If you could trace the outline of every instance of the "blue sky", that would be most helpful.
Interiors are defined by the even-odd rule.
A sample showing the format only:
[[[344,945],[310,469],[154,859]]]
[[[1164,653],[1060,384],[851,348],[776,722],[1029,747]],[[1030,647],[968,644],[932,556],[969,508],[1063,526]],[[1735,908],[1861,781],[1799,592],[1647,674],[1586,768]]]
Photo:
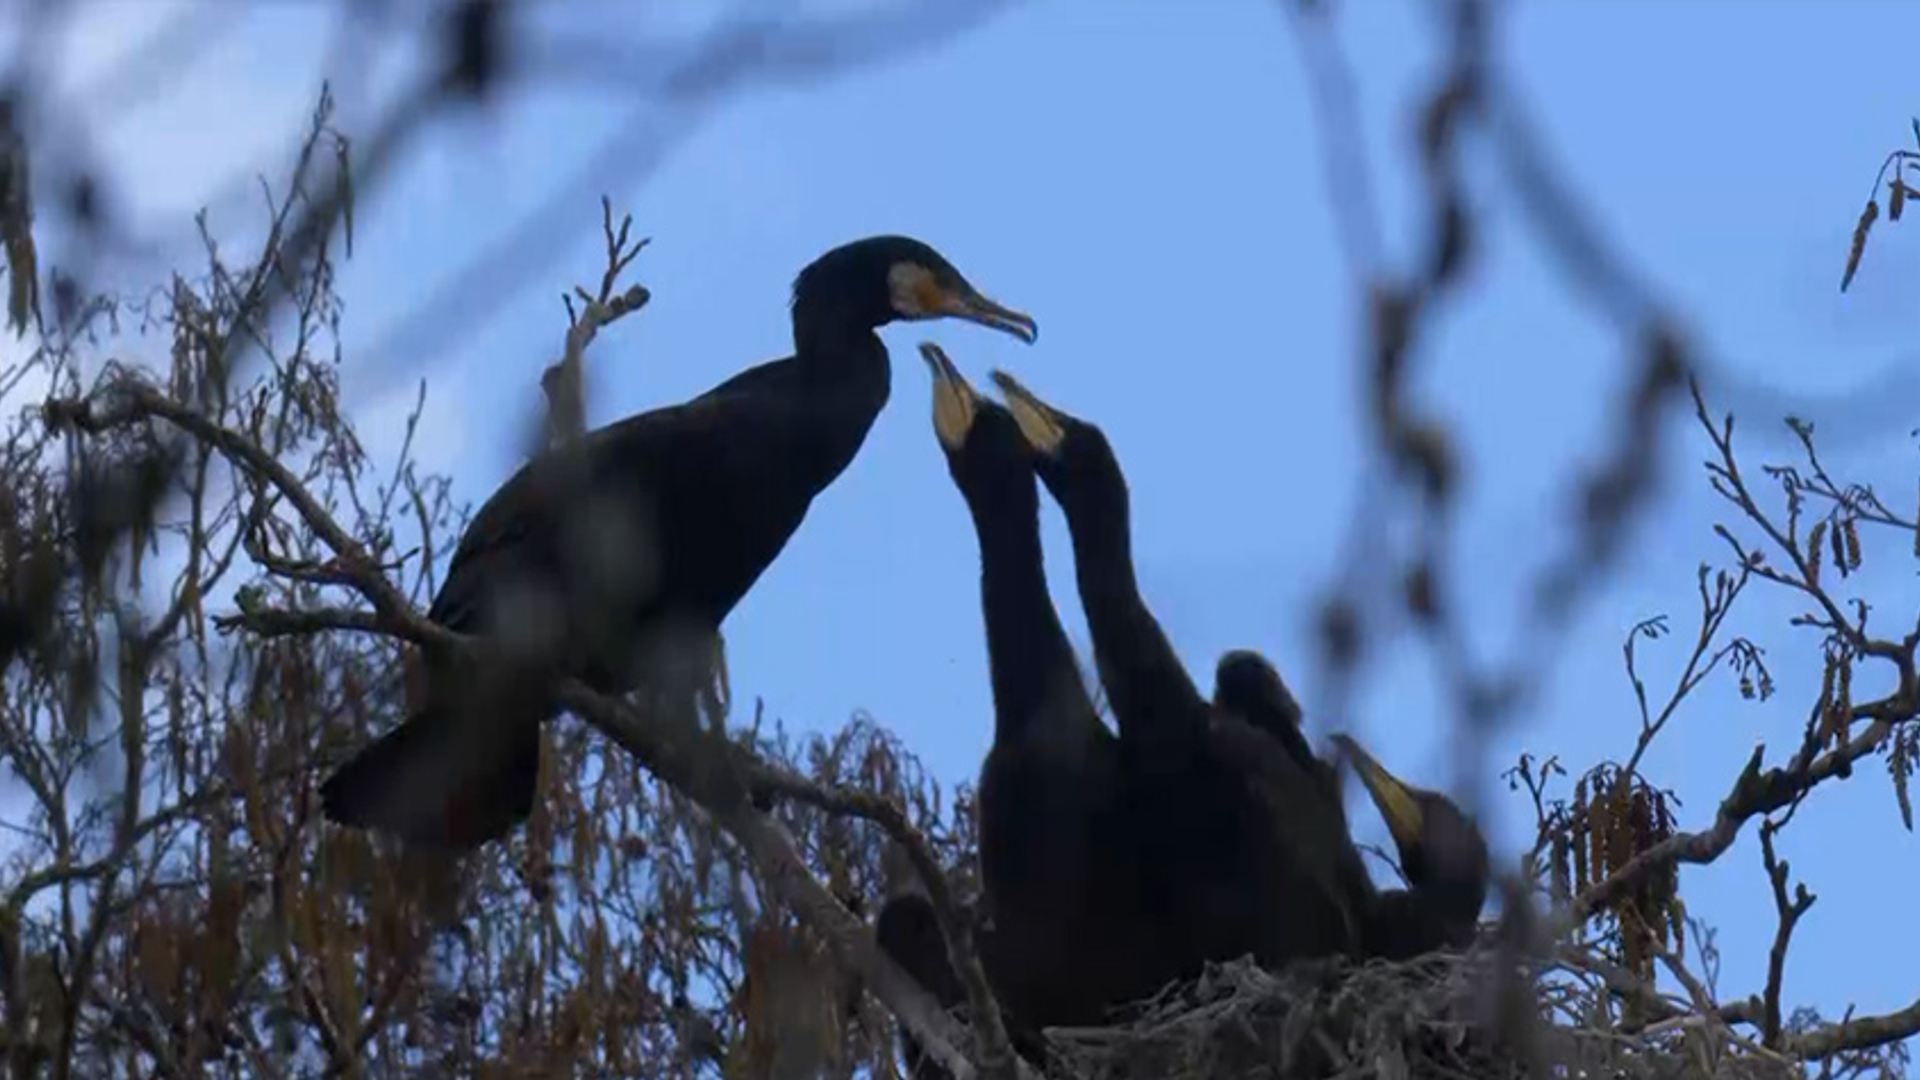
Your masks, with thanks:
[[[1314,712],[1312,603],[1335,568],[1363,457],[1355,288],[1337,246],[1295,32],[1273,3],[1054,0],[1023,4],[944,45],[821,83],[747,90],[687,123],[586,77],[435,130],[363,212],[346,275],[348,393],[371,448],[392,448],[419,377],[431,384],[420,453],[477,503],[519,463],[515,434],[565,330],[558,291],[599,275],[598,192],[606,189],[655,243],[635,265],[653,306],[604,334],[589,355],[591,423],[681,399],[789,347],[785,300],[792,273],[821,250],[863,234],[900,230],[934,243],[988,294],[1037,315],[1043,335],[1035,348],[961,324],[893,328],[894,399],[858,458],[726,625],[736,701],[760,697],[792,726],[826,729],[861,708],[898,730],[946,782],[970,777],[991,733],[973,536],[930,431],[926,377],[911,346],[932,336],[979,382],[994,364],[1107,430],[1130,475],[1142,587],[1202,683],[1223,648],[1258,647],[1277,662]],[[1920,240],[1882,223],[1851,293],[1836,291],[1848,235],[1873,171],[1919,109],[1906,76],[1920,12],[1889,4],[1511,4],[1499,48],[1573,187],[1726,373],[1749,469],[1788,450],[1775,416],[1745,407],[1789,401],[1827,426],[1829,463],[1905,502],[1914,476],[1913,416],[1877,388],[1914,361],[1909,291],[1920,277]],[[1574,502],[1567,470],[1604,452],[1628,346],[1555,272],[1483,159],[1472,166],[1488,227],[1467,296],[1440,316],[1420,360],[1419,393],[1459,425],[1469,479],[1454,570],[1470,605],[1475,653],[1509,656],[1529,571],[1552,552]],[[239,18],[190,75],[128,113],[96,117],[95,150],[115,163],[118,203],[151,234],[171,234],[243,164],[271,170],[318,84],[321,5],[274,6]],[[1656,693],[1691,635],[1696,563],[1724,558],[1710,525],[1731,519],[1701,478],[1705,440],[1688,427],[1663,463],[1661,503],[1636,532],[1627,565],[1584,609],[1539,706],[1487,756],[1490,771],[1524,748],[1581,766],[1629,751],[1637,722],[1618,647],[1633,622],[1665,611],[1679,633],[1643,654]],[[1880,929],[1901,917],[1920,876],[1882,769],[1871,765],[1805,807],[1782,848],[1821,900],[1800,926],[1786,997],[1833,1013],[1898,1009],[1919,993],[1920,939]],[[1648,774],[1681,794],[1686,827],[1703,826],[1755,739],[1784,754],[1817,692],[1817,642],[1785,624],[1799,605],[1757,588],[1731,626],[1767,649],[1780,692],[1768,705],[1741,703],[1728,679],[1709,684],[1647,759]],[[1339,34],[1357,76],[1363,139],[1394,255],[1416,252],[1420,180],[1411,150],[1412,111],[1434,74],[1440,43],[1423,5],[1340,5]],[[1379,660],[1352,718],[1358,735],[1416,783],[1447,783],[1446,718],[1426,653],[1409,642]],[[1719,866],[1685,874],[1691,910],[1720,926],[1727,996],[1759,989],[1773,920],[1751,828]],[[471,276],[468,264],[639,115],[678,141],[643,179],[626,159],[589,180],[547,244]],[[60,55],[77,100],[170,5],[99,4]],[[341,99],[350,132],[408,67],[357,56]],[[1914,609],[1915,580],[1891,542],[1861,586],[1891,618]],[[543,23],[617,40],[633,9],[587,3],[542,8]],[[1046,524],[1056,602],[1083,643],[1064,528],[1050,507]],[[1490,826],[1504,851],[1529,835],[1524,805],[1499,789]],[[452,282],[452,315],[421,323],[421,304]],[[215,227],[246,225],[258,211],[228,202]],[[1355,816],[1363,840],[1385,839],[1368,810]],[[709,8],[669,8],[690,26]]]

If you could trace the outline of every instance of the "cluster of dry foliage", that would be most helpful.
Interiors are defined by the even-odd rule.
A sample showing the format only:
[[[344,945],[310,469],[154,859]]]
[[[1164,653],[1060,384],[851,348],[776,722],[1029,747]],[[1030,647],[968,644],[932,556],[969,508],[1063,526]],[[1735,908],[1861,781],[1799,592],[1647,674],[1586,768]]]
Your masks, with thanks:
[[[0,1046],[15,1075],[306,1075],[350,1069],[397,1076],[431,1064],[453,1075],[683,1075],[715,1060],[731,1075],[753,1075],[801,1048],[792,1026],[811,1023],[814,1060],[871,1063],[891,1054],[892,1021],[804,937],[755,864],[689,799],[580,723],[557,723],[548,733],[540,809],[513,840],[456,865],[321,826],[314,789],[328,765],[398,718],[405,694],[401,638],[378,633],[315,633],[325,615],[349,587],[324,534],[338,528],[409,603],[422,604],[461,524],[442,477],[421,475],[409,460],[371,461],[336,408],[340,303],[332,289],[333,234],[297,256],[286,243],[318,158],[307,154],[254,259],[235,265],[207,246],[207,268],[134,300],[103,298],[45,332],[44,343],[7,370],[0,570],[4,570],[5,677],[0,746],[12,783],[0,901]],[[835,735],[795,742],[757,713],[736,742],[827,789],[853,787],[898,804],[946,864],[959,865],[971,844],[965,803],[948,804],[889,733],[858,717]],[[802,812],[785,800],[773,812],[811,873],[853,912],[878,906],[881,832],[857,819]],[[168,357],[162,371],[88,360],[140,351]],[[238,340],[258,349],[249,374],[220,370]],[[271,325],[257,299],[274,286],[292,299]],[[602,295],[590,311],[638,307],[631,292]],[[323,111],[314,146],[334,144]]]
[[[902,1018],[962,1076],[1011,1073],[1000,1032],[957,1025],[878,954],[863,927],[908,858],[935,896],[963,960],[973,838],[966,790],[943,794],[893,736],[863,717],[833,735],[796,740],[714,689],[704,730],[683,730],[571,687],[570,716],[548,728],[540,804],[526,830],[455,865],[321,824],[313,787],[343,753],[399,718],[406,644],[441,634],[417,613],[462,522],[444,477],[422,475],[407,457],[370,461],[338,408],[339,319],[332,264],[347,251],[350,157],[322,102],[304,154],[270,206],[264,240],[244,263],[207,244],[205,266],[137,298],[85,297],[56,275],[54,316],[42,318],[18,140],[0,146],[0,220],[21,359],[0,370],[0,755],[8,768],[0,810],[0,1051],[14,1076],[545,1075],[760,1078],[897,1074],[892,1025]],[[1808,1061],[1830,1076],[1903,1075],[1920,1004],[1886,1016],[1827,1019],[1783,1001],[1785,956],[1813,897],[1776,850],[1801,801],[1871,757],[1884,764],[1903,819],[1920,740],[1920,623],[1848,591],[1862,563],[1920,552],[1915,519],[1825,469],[1804,426],[1800,459],[1750,475],[1737,463],[1731,423],[1693,388],[1712,487],[1728,504],[1722,568],[1700,568],[1698,622],[1674,683],[1658,693],[1641,678],[1638,649],[1669,632],[1665,618],[1634,626],[1624,648],[1640,719],[1627,753],[1570,778],[1558,760],[1523,758],[1507,776],[1538,817],[1537,843],[1505,874],[1502,916],[1471,955],[1390,966],[1311,965],[1277,977],[1236,965],[1213,971],[1112,1030],[1056,1032],[1054,1067],[1075,1076],[1254,1076],[1309,1062],[1338,1075],[1781,1075]],[[1826,675],[1799,745],[1772,763],[1756,748],[1709,818],[1688,814],[1641,768],[1645,754],[1705,680],[1726,672],[1749,697],[1774,693],[1761,652],[1731,628],[1738,600],[1756,585],[1801,597]],[[1500,100],[1464,44],[1433,94],[1420,143],[1433,197],[1433,250],[1413,285],[1376,289],[1376,434],[1422,492],[1421,512],[1441,517],[1457,483],[1443,428],[1415,414],[1401,390],[1423,312],[1457,283],[1474,235],[1451,142]],[[1642,359],[1614,460],[1588,480],[1588,529],[1568,565],[1604,563],[1655,454],[1656,407],[1694,371],[1658,306],[1619,298]],[[1685,911],[1682,866],[1718,860],[1752,822],[1779,917],[1765,984],[1744,997],[1721,994],[1713,935]],[[638,249],[604,206],[609,261],[596,290],[584,290],[544,379],[557,437],[578,429],[581,356],[601,328],[645,306],[646,290],[619,283]],[[1436,643],[1460,616],[1432,551],[1410,564],[1404,600]],[[1358,667],[1361,604],[1328,605],[1329,654],[1349,677]],[[1475,729],[1525,695],[1489,677],[1456,681]],[[1347,210],[1358,272],[1383,281],[1364,208]],[[1545,177],[1533,178],[1549,241],[1579,247]],[[1543,581],[1541,612],[1563,621],[1576,580]],[[478,33],[448,75],[491,69]],[[1506,118],[1504,152],[1526,159],[1525,127]],[[159,366],[112,363],[125,355],[166,356]]]

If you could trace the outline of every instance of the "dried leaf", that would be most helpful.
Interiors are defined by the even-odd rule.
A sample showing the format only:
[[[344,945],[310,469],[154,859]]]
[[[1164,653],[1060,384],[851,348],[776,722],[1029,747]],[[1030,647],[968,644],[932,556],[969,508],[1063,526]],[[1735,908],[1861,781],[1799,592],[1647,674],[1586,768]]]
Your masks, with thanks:
[[[1816,713],[1821,719],[1822,729],[1818,735],[1823,739],[1829,734],[1828,729],[1830,722],[1828,718],[1832,712],[1836,686],[1836,670],[1839,661],[1829,655],[1823,669],[1822,683],[1816,705]]]
[[[39,320],[39,304],[37,254],[30,224],[23,222],[9,222],[3,227],[6,234],[5,246],[11,283],[8,302],[8,321],[18,339]]]
[[[1836,726],[1843,734],[1851,722],[1852,699],[1851,694],[1851,675],[1853,668],[1852,657],[1843,653],[1836,661],[1837,668],[1834,707],[1837,713]]]
[[[341,201],[341,222],[343,227],[344,255],[351,260],[353,250],[355,198],[350,153],[350,142],[344,135],[336,135],[336,162],[339,173],[339,186]]]
[[[1616,773],[1610,786],[1607,811],[1609,832],[1606,855],[1609,875],[1619,872],[1631,859],[1634,852],[1632,815],[1632,786],[1630,781]]]
[[[1636,855],[1646,850],[1652,845],[1655,826],[1651,802],[1644,785],[1635,784],[1630,796],[1629,811],[1633,841],[1632,854]]]
[[[1915,761],[1914,728],[1905,728],[1894,740],[1892,752],[1889,757],[1889,769],[1904,828],[1911,833],[1913,829],[1913,813],[1909,789],[1909,781],[1914,772]]]
[[[1587,842],[1589,809],[1587,799],[1587,779],[1583,777],[1576,783],[1573,803],[1569,814],[1568,837],[1573,856],[1575,888],[1583,892],[1593,885],[1594,877],[1590,872],[1589,853]]]
[[[1570,846],[1567,835],[1563,832],[1556,832],[1551,841],[1551,885],[1553,898],[1557,904],[1565,904],[1572,895],[1573,887],[1569,866]]]
[[[1871,198],[1863,209],[1854,229],[1840,288],[1842,292],[1846,291],[1856,273],[1863,255],[1869,232],[1878,215],[1879,209],[1877,201]]]

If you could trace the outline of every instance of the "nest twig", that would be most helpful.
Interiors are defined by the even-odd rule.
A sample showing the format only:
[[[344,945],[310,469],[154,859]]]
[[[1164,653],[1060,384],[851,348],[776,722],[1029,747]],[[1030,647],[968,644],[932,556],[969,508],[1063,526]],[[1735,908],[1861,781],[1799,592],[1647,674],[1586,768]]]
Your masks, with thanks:
[[[1667,1026],[1656,1033],[1629,1034],[1609,1023],[1569,1024],[1566,1015],[1605,1016],[1604,1003],[1576,1001],[1582,987],[1522,973],[1522,994],[1532,991],[1535,1017],[1521,1038],[1501,1030],[1492,991],[1504,981],[1497,965],[1507,962],[1489,948],[1461,954],[1433,954],[1405,963],[1329,961],[1297,964],[1276,975],[1245,961],[1213,967],[1193,983],[1171,988],[1113,1027],[1049,1030],[1049,1075],[1082,1080],[1293,1080],[1297,1078],[1469,1078],[1487,1080],[1540,1076],[1675,1080],[1793,1077],[1797,1071],[1784,1059],[1756,1050],[1717,1024]]]

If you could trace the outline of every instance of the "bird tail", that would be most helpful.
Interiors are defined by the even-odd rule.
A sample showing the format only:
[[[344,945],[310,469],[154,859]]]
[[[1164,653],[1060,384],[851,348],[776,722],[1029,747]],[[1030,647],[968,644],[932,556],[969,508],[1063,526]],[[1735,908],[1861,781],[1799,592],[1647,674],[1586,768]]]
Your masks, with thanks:
[[[472,713],[429,700],[426,706],[358,752],[330,775],[320,788],[324,815],[338,824],[388,833],[413,844],[466,851],[503,836],[530,814],[536,793],[541,742],[540,716],[519,710],[483,710]]]

